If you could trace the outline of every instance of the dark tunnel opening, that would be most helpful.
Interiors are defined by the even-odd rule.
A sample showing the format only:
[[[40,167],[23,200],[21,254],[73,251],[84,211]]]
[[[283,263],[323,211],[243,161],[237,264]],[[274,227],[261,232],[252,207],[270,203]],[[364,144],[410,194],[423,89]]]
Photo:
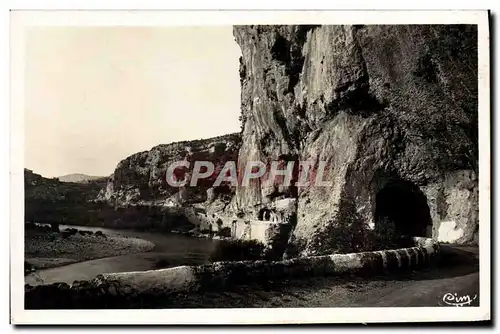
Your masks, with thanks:
[[[430,211],[425,194],[414,183],[407,181],[395,181],[388,184],[377,193],[376,197],[375,226],[382,224],[392,223],[395,229],[396,234],[402,236],[410,236],[431,237],[432,217],[431,219]]]
[[[258,219],[262,221],[270,221],[271,219],[272,211],[268,209],[264,208],[260,210],[258,214]]]

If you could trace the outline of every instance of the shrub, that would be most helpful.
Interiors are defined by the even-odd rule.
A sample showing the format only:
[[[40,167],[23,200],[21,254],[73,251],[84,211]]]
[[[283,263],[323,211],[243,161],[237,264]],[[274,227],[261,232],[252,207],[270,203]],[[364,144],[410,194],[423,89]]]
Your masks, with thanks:
[[[75,228],[67,228],[62,232],[66,232],[69,235],[75,235],[80,231]]]
[[[343,199],[341,203],[339,211],[336,218],[328,223],[326,229],[316,234],[312,242],[312,249],[316,250],[315,255],[338,253],[354,253],[374,250],[374,239],[373,234],[368,225],[357,212],[353,200],[347,199]]]
[[[103,237],[106,238],[106,235],[101,231],[96,231],[95,234],[95,236],[99,237]]]
[[[222,227],[223,223],[221,219],[219,219],[221,218],[217,219],[216,223],[219,229],[219,230],[223,228]]]
[[[396,223],[385,216],[375,224],[375,228],[373,232],[372,239],[373,250],[394,249],[414,246],[414,242],[410,236],[402,235],[397,231]]]
[[[71,236],[72,235],[70,231],[66,230],[65,230],[61,232],[61,237],[65,239]]]
[[[211,261],[231,261],[254,260],[259,260],[264,258],[264,252],[265,246],[261,243],[255,240],[230,240],[220,242],[210,256]]]
[[[306,240],[302,239],[297,239],[293,234],[290,241],[286,246],[286,249],[284,255],[284,259],[299,257],[301,254],[306,248],[307,243]]]
[[[395,222],[386,217],[384,217],[381,219],[376,223],[374,231],[379,240],[385,242],[395,240],[396,236],[396,226]]]
[[[220,228],[217,233],[220,237],[224,237],[228,238],[231,237],[231,228],[227,227],[222,227],[224,228]]]
[[[333,253],[345,253],[371,251],[402,248],[415,246],[411,236],[401,235],[397,228],[396,223],[387,217],[383,217],[375,223],[375,229],[371,229],[357,212],[353,200],[345,199],[342,203],[337,219],[329,224],[326,230],[318,235],[316,242],[322,243],[316,246],[322,254]]]
[[[74,228],[66,228],[66,229],[60,232],[60,233],[63,238],[67,238],[71,236],[75,235],[80,232],[81,235],[83,235],[82,231],[80,231]]]
[[[200,234],[205,235],[211,234],[213,233],[212,229],[200,229],[199,232]]]
[[[25,272],[24,274],[25,276],[28,275],[34,271],[35,271],[35,267],[33,265],[26,261],[24,261],[24,272]]]

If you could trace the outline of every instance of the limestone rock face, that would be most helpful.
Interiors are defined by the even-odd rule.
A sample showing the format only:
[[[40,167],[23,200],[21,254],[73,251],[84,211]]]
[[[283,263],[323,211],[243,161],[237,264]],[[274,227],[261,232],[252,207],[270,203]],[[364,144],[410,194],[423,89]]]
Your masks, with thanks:
[[[148,151],[135,154],[120,162],[98,199],[119,206],[142,204],[184,208],[192,206],[189,217],[203,225],[220,218],[230,227],[235,217],[256,226],[264,221],[279,222],[264,236],[277,235],[281,241],[285,232],[290,254],[311,255],[339,252],[336,241],[341,234],[361,234],[364,229],[376,229],[388,220],[396,222],[396,231],[403,235],[427,237],[454,243],[473,243],[478,241],[478,172],[477,27],[464,25],[410,26],[236,26],[234,36],[241,49],[240,68],[242,133],[203,140],[160,145]],[[165,180],[166,169],[171,163],[180,160],[214,162],[218,171],[227,161],[236,161],[240,178],[249,161],[263,161],[267,166],[274,161],[295,162],[295,169],[301,161],[313,166],[308,185],[295,185],[296,175],[290,185],[268,182],[264,178],[255,180],[248,186],[212,187],[213,178],[198,183],[196,187],[171,188]],[[313,176],[319,177],[319,168],[323,163],[326,168],[320,179],[330,184],[316,184]],[[185,176],[189,182],[191,176],[188,171]],[[342,233],[343,228],[349,228],[349,233]]]
[[[211,187],[219,170],[225,165],[226,161],[236,161],[240,140],[240,134],[230,134],[222,136],[206,139],[171,143],[157,146],[148,151],[137,153],[121,161],[108,181],[106,188],[100,192],[98,199],[118,206],[124,206],[140,204],[163,206],[181,206],[185,204],[199,203],[207,200],[207,192]],[[167,168],[175,161],[190,161],[190,167],[179,177],[188,181],[186,187],[173,187],[169,185],[166,179]],[[215,166],[215,172],[210,179],[200,179],[195,186],[189,186],[195,161],[211,161]],[[226,191],[229,196],[234,191],[228,188],[219,187],[216,193],[211,196],[210,200],[215,201],[220,193]]]
[[[382,211],[390,211],[396,204],[403,196],[408,207],[407,218],[400,210],[394,214],[401,220],[408,219],[408,224],[422,224],[421,233],[444,241],[466,243],[477,241],[478,216],[477,77],[477,31],[475,26],[400,26],[238,26],[234,28],[234,36],[242,51],[240,66],[243,131],[238,163],[242,167],[247,161],[258,160],[265,162],[280,159],[291,161],[326,162],[328,168],[324,180],[332,182],[331,186],[282,187],[256,182],[247,187],[238,187],[231,204],[231,210],[256,218],[262,205],[272,207],[277,200],[295,198],[296,219],[292,219],[293,227],[289,242],[302,244],[301,254],[316,254],[334,252],[328,240],[333,237],[332,228],[345,218],[345,211],[359,215],[367,225],[373,227]]]

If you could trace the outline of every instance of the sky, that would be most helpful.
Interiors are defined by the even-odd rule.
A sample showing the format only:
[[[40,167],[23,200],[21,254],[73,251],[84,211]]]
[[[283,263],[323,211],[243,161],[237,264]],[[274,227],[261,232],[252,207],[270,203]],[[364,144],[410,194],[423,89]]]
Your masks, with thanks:
[[[207,27],[47,27],[30,28],[26,34],[25,66],[25,167],[46,177],[55,177],[73,173],[101,176],[111,175],[119,161],[134,153],[150,149],[154,146],[182,140],[206,138],[239,131],[240,98],[239,65],[240,50],[234,39],[231,26]]]

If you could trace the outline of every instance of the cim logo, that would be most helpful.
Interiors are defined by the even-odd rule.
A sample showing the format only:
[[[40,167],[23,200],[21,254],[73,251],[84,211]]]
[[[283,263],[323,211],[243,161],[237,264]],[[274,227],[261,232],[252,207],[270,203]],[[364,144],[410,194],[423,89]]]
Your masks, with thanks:
[[[461,307],[466,305],[470,305],[477,297],[475,294],[472,298],[468,295],[459,296],[457,293],[446,293],[443,297],[443,302],[448,305],[452,306]]]

